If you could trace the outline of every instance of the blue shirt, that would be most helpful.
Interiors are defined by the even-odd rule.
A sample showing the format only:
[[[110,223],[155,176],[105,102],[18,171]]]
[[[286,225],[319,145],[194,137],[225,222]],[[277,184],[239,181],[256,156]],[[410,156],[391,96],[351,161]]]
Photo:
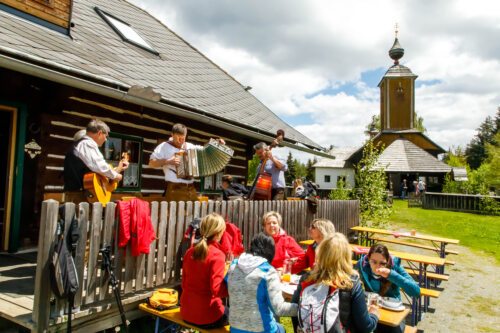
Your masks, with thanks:
[[[284,176],[284,172],[288,170],[288,167],[284,160],[277,158],[280,162],[283,165],[281,169],[278,169],[272,160],[268,159],[264,168],[264,171],[272,175],[272,187],[273,189],[278,188],[285,188],[286,186],[285,178]],[[257,169],[257,173],[258,175],[261,165],[262,161],[258,166]]]

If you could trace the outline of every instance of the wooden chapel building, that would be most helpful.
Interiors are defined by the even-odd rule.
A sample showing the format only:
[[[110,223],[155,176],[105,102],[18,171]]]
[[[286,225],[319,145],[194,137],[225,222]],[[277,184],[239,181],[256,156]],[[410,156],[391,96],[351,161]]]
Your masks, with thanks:
[[[378,160],[378,165],[384,168],[388,177],[388,188],[392,188],[394,195],[398,197],[401,193],[400,185],[405,178],[410,191],[413,182],[423,178],[429,191],[441,191],[445,175],[451,171],[451,167],[438,159],[439,154],[445,153],[445,150],[416,128],[415,119],[415,81],[417,77],[409,68],[398,63],[405,53],[396,36],[393,46],[389,51],[390,58],[394,60],[394,64],[390,67],[382,78],[378,86],[380,90],[380,116],[381,130],[372,137],[375,146],[381,144],[384,148]],[[348,159],[352,163],[358,163],[362,156],[363,146]]]

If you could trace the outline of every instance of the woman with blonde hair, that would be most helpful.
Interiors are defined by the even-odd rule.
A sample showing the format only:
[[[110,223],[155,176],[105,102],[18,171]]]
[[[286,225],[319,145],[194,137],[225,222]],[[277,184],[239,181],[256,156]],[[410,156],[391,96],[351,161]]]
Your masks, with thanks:
[[[348,242],[345,236],[340,233],[334,233],[332,236],[323,240],[318,247],[316,257],[316,263],[311,273],[298,287],[293,297],[293,301],[297,302],[305,289],[312,286],[318,287],[322,285],[329,287],[329,291],[326,296],[331,295],[337,288],[340,292],[339,301],[340,322],[344,328],[351,332],[371,332],[376,328],[379,316],[378,307],[371,305],[368,310],[364,293],[360,282],[359,277],[353,269],[351,257],[352,253]],[[350,312],[348,316],[342,315],[349,311],[349,306],[342,302],[350,302]],[[300,319],[298,324],[303,325]],[[336,328],[333,326],[331,332]]]
[[[182,278],[181,315],[184,321],[202,328],[211,329],[209,328],[221,327],[227,324],[227,311],[222,301],[223,298],[228,296],[227,286],[224,281],[225,265],[225,253],[221,250],[219,242],[225,230],[226,226],[225,222],[222,216],[216,213],[211,213],[203,218],[200,225],[200,230],[201,238],[196,245],[192,247],[186,252],[183,263]]]
[[[274,211],[270,211],[264,214],[262,222],[263,230],[265,234],[272,237],[275,243],[275,255],[271,265],[278,270],[281,270],[286,260],[291,260],[296,263],[298,261],[303,259],[304,255],[304,251],[297,243],[294,238],[286,234],[286,232],[281,228],[282,218],[278,212]],[[292,265],[292,273],[299,272]]]
[[[335,227],[331,221],[327,219],[317,218],[312,221],[309,227],[309,234],[314,243],[308,246],[305,255],[302,259],[297,261],[293,267],[295,272],[296,271],[300,272],[308,268],[312,269],[314,265],[316,256],[316,249],[323,239],[330,237],[335,233]]]

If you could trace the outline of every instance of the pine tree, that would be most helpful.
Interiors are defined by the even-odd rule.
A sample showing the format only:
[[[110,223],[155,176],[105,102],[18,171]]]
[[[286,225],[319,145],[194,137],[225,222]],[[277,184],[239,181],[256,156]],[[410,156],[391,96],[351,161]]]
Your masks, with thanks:
[[[477,130],[477,133],[467,146],[467,147],[465,152],[467,156],[467,161],[471,169],[477,169],[483,162],[487,158],[486,145],[489,144],[494,144],[494,139],[495,135],[498,131],[500,119],[500,107],[494,120],[490,115],[486,118]]]
[[[294,161],[293,156],[291,152],[289,152],[286,162],[288,166],[288,172],[285,173],[285,178],[286,184],[292,184],[292,183],[295,178],[295,173],[296,173]]]
[[[315,174],[313,166],[316,162],[316,159],[313,160],[309,159],[308,160],[306,166],[306,179],[314,182],[314,174]]]

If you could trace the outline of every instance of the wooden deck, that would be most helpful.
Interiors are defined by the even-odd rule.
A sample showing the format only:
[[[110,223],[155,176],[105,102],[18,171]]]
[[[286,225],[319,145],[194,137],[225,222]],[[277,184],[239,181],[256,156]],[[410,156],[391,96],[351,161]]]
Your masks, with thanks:
[[[130,244],[123,248],[118,248],[116,239],[119,226],[119,217],[116,213],[116,203],[109,203],[105,209],[98,203],[65,204],[67,224],[75,211],[79,223],[80,239],[76,250],[75,263],[79,275],[80,287],[76,296],[72,322],[73,332],[92,332],[114,327],[121,323],[113,293],[101,267],[101,257],[99,250],[105,246],[110,245],[115,275],[120,282],[120,290],[128,321],[144,315],[137,306],[157,288],[177,284],[174,275],[176,250],[188,225],[195,217],[202,217],[212,212],[217,212],[238,226],[242,232],[244,245],[248,245],[252,236],[261,231],[261,217],[266,211],[275,210],[283,215],[285,231],[299,240],[307,238],[307,227],[313,218],[327,218],[333,221],[337,230],[346,233],[359,222],[359,201],[347,201],[320,200],[317,213],[313,215],[308,212],[305,201],[241,201],[150,203],[151,218],[157,239],[150,244],[150,253],[135,257],[131,255]],[[50,289],[48,264],[51,250],[54,245],[59,203],[53,199],[42,202],[41,222],[36,261],[33,255],[28,262],[7,254],[0,262],[0,316],[34,332],[54,331],[64,329],[67,321],[66,301],[55,298]]]
[[[8,320],[28,329],[32,329],[31,318],[34,300],[34,284],[36,268],[36,257],[32,254],[11,255],[9,254],[0,254],[0,316]]]

